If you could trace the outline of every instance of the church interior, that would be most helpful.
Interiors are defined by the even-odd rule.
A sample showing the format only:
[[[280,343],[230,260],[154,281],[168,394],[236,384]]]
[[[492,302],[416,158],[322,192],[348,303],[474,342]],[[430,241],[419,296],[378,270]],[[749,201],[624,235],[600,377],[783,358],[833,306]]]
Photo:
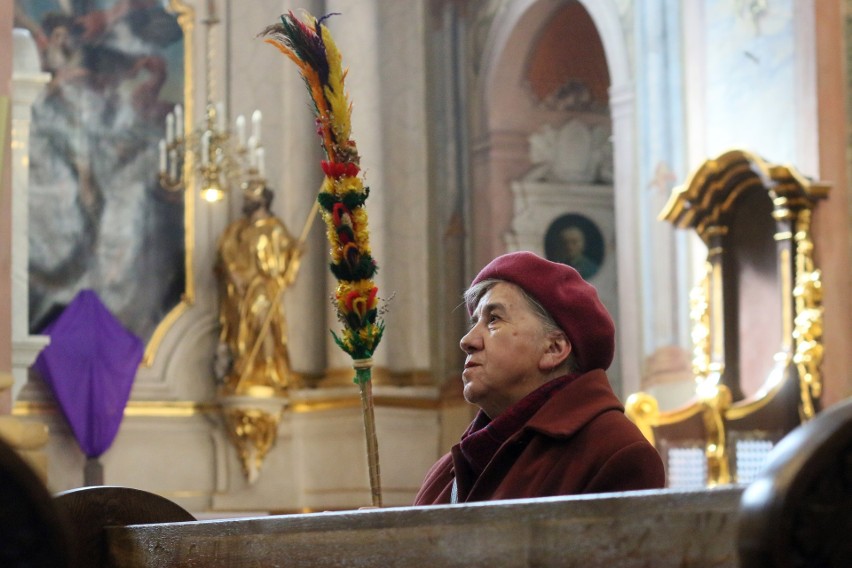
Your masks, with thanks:
[[[462,397],[464,354],[458,345],[469,324],[461,294],[481,268],[501,253],[526,250],[575,267],[596,289],[616,324],[616,354],[607,374],[628,415],[661,452],[668,490],[631,500],[645,512],[628,530],[639,533],[645,518],[663,518],[680,491],[694,491],[688,514],[732,509],[788,434],[840,409],[852,396],[852,320],[850,160],[852,153],[852,0],[304,0],[297,5],[279,0],[14,0],[0,7],[0,123],[0,437],[27,463],[52,496],[94,486],[134,488],[164,498],[198,520],[267,517],[272,524],[245,539],[273,551],[265,531],[287,531],[287,516],[332,514],[322,530],[345,534],[349,512],[376,505],[403,511],[353,522],[377,536],[392,532],[416,554],[426,554],[413,533],[430,522],[456,555],[456,531],[482,519],[505,528],[520,516],[556,515],[536,538],[545,539],[568,516],[623,510],[613,502],[563,504],[528,503],[413,518],[405,515],[429,467],[456,442],[476,412]],[[327,171],[310,93],[292,62],[265,39],[264,31],[290,10],[326,18],[341,55],[365,199],[350,211],[317,209]],[[365,239],[377,269],[360,288],[342,293],[330,239]],[[357,357],[345,350],[353,318],[369,321],[375,342]],[[174,537],[153,530],[119,534],[116,542]],[[690,531],[671,516],[671,534]],[[185,533],[202,542],[209,528]]]

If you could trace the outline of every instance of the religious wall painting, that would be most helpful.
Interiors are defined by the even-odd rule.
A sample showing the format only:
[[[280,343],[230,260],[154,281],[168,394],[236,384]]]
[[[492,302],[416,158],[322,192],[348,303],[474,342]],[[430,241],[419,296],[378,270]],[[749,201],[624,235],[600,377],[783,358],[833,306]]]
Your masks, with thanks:
[[[101,0],[68,3],[57,0],[16,1],[15,26],[29,29],[40,50],[42,69],[52,76],[33,106],[30,140],[29,209],[29,309],[31,333],[40,333],[82,289],[93,289],[111,312],[132,332],[148,343],[157,335],[158,327],[188,294],[188,269],[186,239],[186,205],[183,194],[164,190],[158,180],[158,142],[164,135],[166,115],[186,97],[185,31],[172,9],[182,5],[176,0],[167,3],[155,1]]]
[[[587,280],[593,280],[604,260],[605,246],[603,235],[601,230],[594,221],[584,215],[576,213],[567,213],[555,219],[548,228],[544,237],[545,257],[552,261],[566,264],[577,269],[583,278]]]

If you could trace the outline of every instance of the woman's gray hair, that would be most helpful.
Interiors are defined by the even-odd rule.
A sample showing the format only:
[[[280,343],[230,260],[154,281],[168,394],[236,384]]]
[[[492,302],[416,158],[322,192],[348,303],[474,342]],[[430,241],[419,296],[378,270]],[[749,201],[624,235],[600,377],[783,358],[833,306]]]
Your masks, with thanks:
[[[484,295],[496,285],[500,283],[506,283],[513,284],[520,292],[537,318],[541,321],[545,334],[558,333],[564,335],[566,334],[558,325],[553,318],[543,306],[533,297],[526,292],[522,287],[507,281],[496,279],[485,279],[474,284],[464,292],[463,297],[468,313],[472,313]],[[579,371],[574,352],[572,351],[561,366],[565,366],[568,372],[572,372]]]

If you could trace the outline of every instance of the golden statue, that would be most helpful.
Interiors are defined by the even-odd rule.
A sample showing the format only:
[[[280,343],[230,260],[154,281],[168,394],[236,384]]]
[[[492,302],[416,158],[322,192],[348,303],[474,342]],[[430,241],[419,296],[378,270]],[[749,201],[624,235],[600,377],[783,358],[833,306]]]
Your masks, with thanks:
[[[296,277],[301,259],[303,239],[295,240],[285,226],[269,209],[274,193],[262,183],[252,183],[244,190],[243,217],[228,225],[219,241],[216,271],[220,286],[220,319],[221,329],[216,365],[217,378],[223,381],[223,394],[244,395],[259,390],[276,395],[285,393],[290,385],[290,364],[283,296]]]

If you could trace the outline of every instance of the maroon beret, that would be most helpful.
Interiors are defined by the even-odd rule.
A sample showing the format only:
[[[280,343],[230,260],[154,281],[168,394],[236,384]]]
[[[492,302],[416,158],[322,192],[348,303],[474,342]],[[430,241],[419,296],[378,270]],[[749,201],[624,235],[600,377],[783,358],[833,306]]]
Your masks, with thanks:
[[[614,356],[615,328],[611,316],[599,299],[596,289],[582,278],[575,269],[565,264],[548,261],[531,252],[522,251],[505,254],[496,258],[481,270],[470,286],[484,280],[495,279],[512,283],[520,287],[543,306],[566,335],[572,346],[572,350],[581,370],[608,369]]]

